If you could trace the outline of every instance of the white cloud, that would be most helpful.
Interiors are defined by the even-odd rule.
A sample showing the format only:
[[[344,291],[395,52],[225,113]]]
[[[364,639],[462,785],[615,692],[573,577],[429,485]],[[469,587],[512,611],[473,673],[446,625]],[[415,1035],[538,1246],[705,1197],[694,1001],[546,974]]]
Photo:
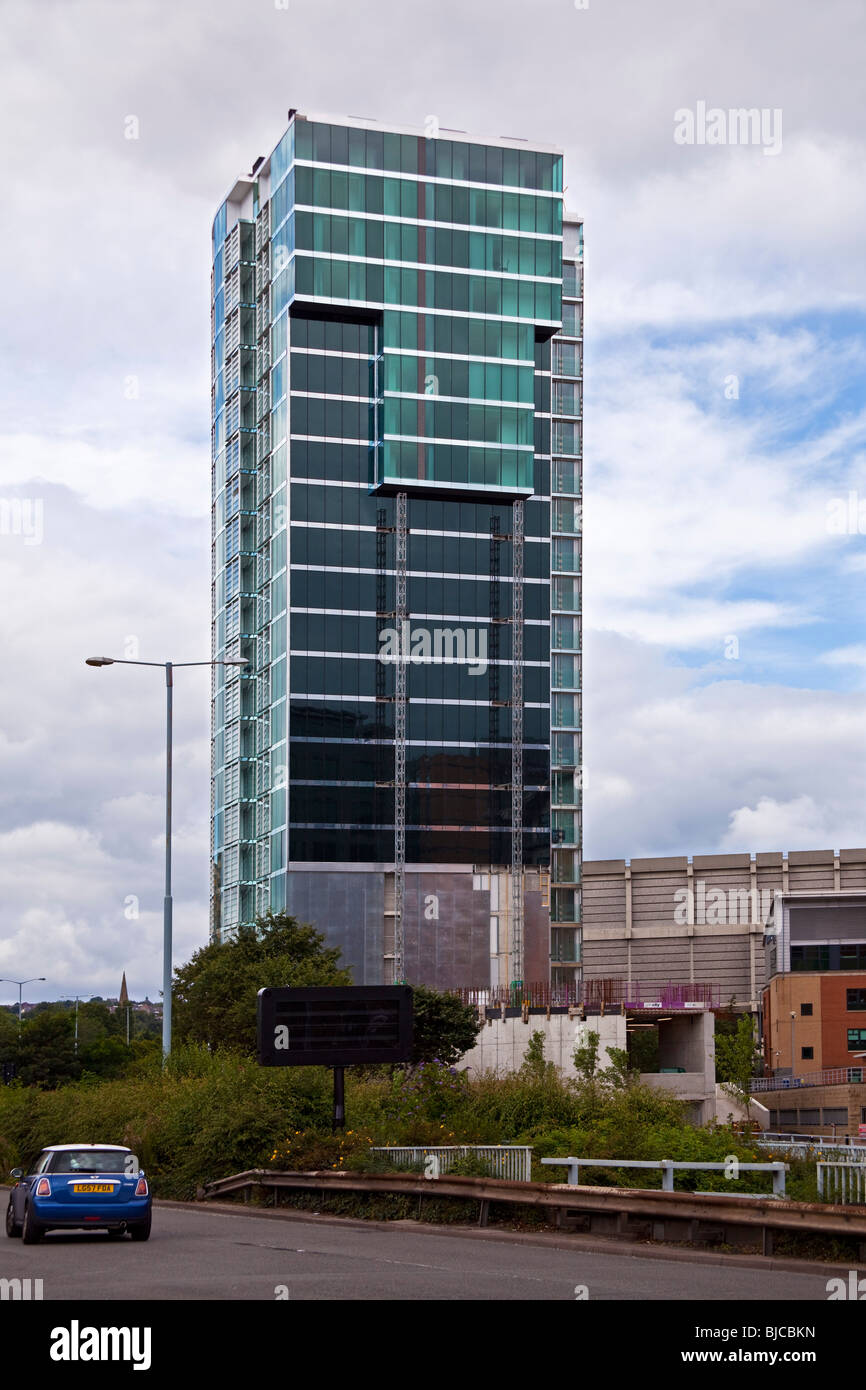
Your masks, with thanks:
[[[866,644],[855,644],[850,646],[834,649],[821,654],[820,659],[824,664],[839,666],[845,666],[866,667]]]
[[[783,847],[790,850],[847,847],[854,844],[848,837],[853,834],[862,839],[860,826],[845,825],[834,818],[828,805],[818,805],[812,796],[804,794],[783,802],[763,796],[754,807],[740,807],[731,812],[730,828],[722,839],[721,848],[739,850],[745,845],[758,852]],[[827,843],[827,835],[834,837]]]
[[[0,878],[6,887],[1,973],[31,973],[30,960],[52,959],[50,992],[114,992],[125,967],[133,992],[157,992],[161,970],[162,691],[160,672],[85,669],[83,657],[137,639],[143,660],[209,655],[209,257],[211,216],[234,178],[282,134],[287,108],[360,113],[420,128],[431,111],[447,126],[558,142],[566,148],[567,203],[587,216],[586,596],[588,633],[586,663],[587,853],[611,855],[709,850],[765,833],[859,842],[861,697],[721,679],[717,668],[666,665],[665,652],[688,649],[718,663],[726,634],[820,632],[825,592],[866,565],[858,537],[827,534],[827,501],[863,484],[866,428],[858,396],[864,356],[852,310],[865,303],[862,76],[866,39],[847,0],[734,0],[715,8],[684,0],[622,0],[577,11],[569,0],[442,0],[434,7],[378,0],[375,14],[349,0],[277,8],[216,0],[203,7],[142,0],[134,6],[8,0],[0,116],[13,135],[0,158],[6,191],[3,374],[0,497],[44,502],[44,543],[0,534],[0,641],[5,658],[0,700]],[[186,672],[176,686],[177,951],[188,953],[206,935],[209,690],[206,673]],[[681,148],[673,143],[673,112],[702,98],[716,105],[783,108],[784,150]],[[144,906],[136,932],[123,928],[119,905],[133,892]],[[140,140],[123,140],[126,115],[139,116]],[[857,631],[821,643],[860,649]],[[832,656],[820,666],[826,680],[849,663]],[[729,375],[738,377],[739,400],[724,396]],[[819,580],[792,585],[814,565]],[[802,328],[810,311],[828,326]]]
[[[590,774],[584,796],[585,851],[587,859],[730,851],[857,847],[863,843],[862,805],[866,791],[866,769],[853,752],[862,743],[863,695],[714,680],[711,672],[667,665],[661,649],[608,633],[587,632],[585,665],[595,672],[585,694],[585,755]],[[631,798],[623,798],[623,787],[632,787]]]

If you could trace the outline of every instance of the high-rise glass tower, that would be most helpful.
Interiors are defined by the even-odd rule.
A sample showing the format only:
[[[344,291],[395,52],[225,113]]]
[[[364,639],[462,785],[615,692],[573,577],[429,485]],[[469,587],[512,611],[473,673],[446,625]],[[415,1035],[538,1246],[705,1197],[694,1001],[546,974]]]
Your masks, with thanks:
[[[552,983],[559,985],[575,983],[580,974],[583,753],[582,749],[582,563],[583,228],[579,219],[564,217],[562,328],[552,342],[551,449],[551,825],[550,947]]]
[[[307,118],[294,111],[276,149],[237,181],[215,217],[213,237],[213,650],[216,657],[248,656],[248,674],[216,667],[213,692],[213,935],[228,933],[267,909],[291,911],[340,947],[357,984],[401,979],[451,988],[548,980],[553,958],[560,983],[579,969],[581,252],[579,225],[566,220],[564,262],[561,153],[510,139],[475,141],[461,133],[385,130],[369,121]],[[554,709],[555,824],[551,835],[551,703]]]

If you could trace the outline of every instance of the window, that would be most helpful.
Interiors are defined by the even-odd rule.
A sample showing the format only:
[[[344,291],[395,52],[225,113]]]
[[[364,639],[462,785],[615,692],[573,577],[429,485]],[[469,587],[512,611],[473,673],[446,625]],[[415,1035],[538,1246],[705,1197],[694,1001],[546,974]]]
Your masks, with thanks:
[[[798,946],[791,945],[791,971],[820,972],[830,970],[830,953],[829,946],[821,944],[822,945]]]
[[[847,1011],[866,1011],[866,989],[856,988],[847,990]]]
[[[848,1050],[853,1051],[866,1050],[866,1028],[855,1029],[848,1029],[847,1035],[848,1041]]]
[[[805,1046],[801,1048],[801,1059],[806,1060],[813,1060],[814,1056],[814,1050],[812,1046]]]
[[[813,1015],[813,1005],[810,1001],[809,1003],[801,1003],[800,1008],[800,1014],[804,1017]]]
[[[847,1107],[824,1107],[822,1114],[822,1122],[824,1126],[837,1125],[848,1125],[848,1112]]]
[[[81,1172],[89,1174],[106,1173],[123,1173],[125,1169],[125,1161],[128,1155],[129,1150],[110,1150],[88,1149],[86,1150],[64,1150],[55,1153],[51,1171],[55,1173],[72,1173]]]

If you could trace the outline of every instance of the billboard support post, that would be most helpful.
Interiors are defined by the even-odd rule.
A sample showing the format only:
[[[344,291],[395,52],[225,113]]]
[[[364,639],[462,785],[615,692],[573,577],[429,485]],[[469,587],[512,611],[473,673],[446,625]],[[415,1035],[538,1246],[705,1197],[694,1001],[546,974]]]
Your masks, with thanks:
[[[333,1070],[334,1076],[334,1101],[332,1133],[344,1129],[345,1123],[344,1066],[335,1066]]]

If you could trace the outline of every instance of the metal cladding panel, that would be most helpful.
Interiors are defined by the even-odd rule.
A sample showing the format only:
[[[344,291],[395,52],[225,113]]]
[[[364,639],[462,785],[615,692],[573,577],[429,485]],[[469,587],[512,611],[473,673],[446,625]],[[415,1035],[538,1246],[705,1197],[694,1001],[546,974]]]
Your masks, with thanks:
[[[383,980],[384,926],[384,875],[380,872],[309,872],[294,869],[286,877],[287,911],[323,934],[328,947],[341,949],[341,966],[351,970],[353,979],[359,985],[373,985]]]
[[[490,976],[490,890],[473,888],[474,876],[470,873],[407,873],[404,903],[404,942],[406,975],[412,982],[438,989],[488,986]]]
[[[861,941],[866,940],[866,905],[825,905],[810,907],[790,905],[790,942],[846,940]]]
[[[257,993],[258,1059],[261,1065],[276,1066],[318,1065],[341,1066],[356,1064],[401,1062],[409,1059],[412,1046],[412,991],[407,985],[383,986],[370,987],[264,988]]]
[[[524,978],[529,981],[542,980],[547,979],[550,966],[550,940],[549,909],[544,903],[541,889],[535,890],[529,886],[537,880],[525,875],[524,904],[524,947],[525,951]]]

